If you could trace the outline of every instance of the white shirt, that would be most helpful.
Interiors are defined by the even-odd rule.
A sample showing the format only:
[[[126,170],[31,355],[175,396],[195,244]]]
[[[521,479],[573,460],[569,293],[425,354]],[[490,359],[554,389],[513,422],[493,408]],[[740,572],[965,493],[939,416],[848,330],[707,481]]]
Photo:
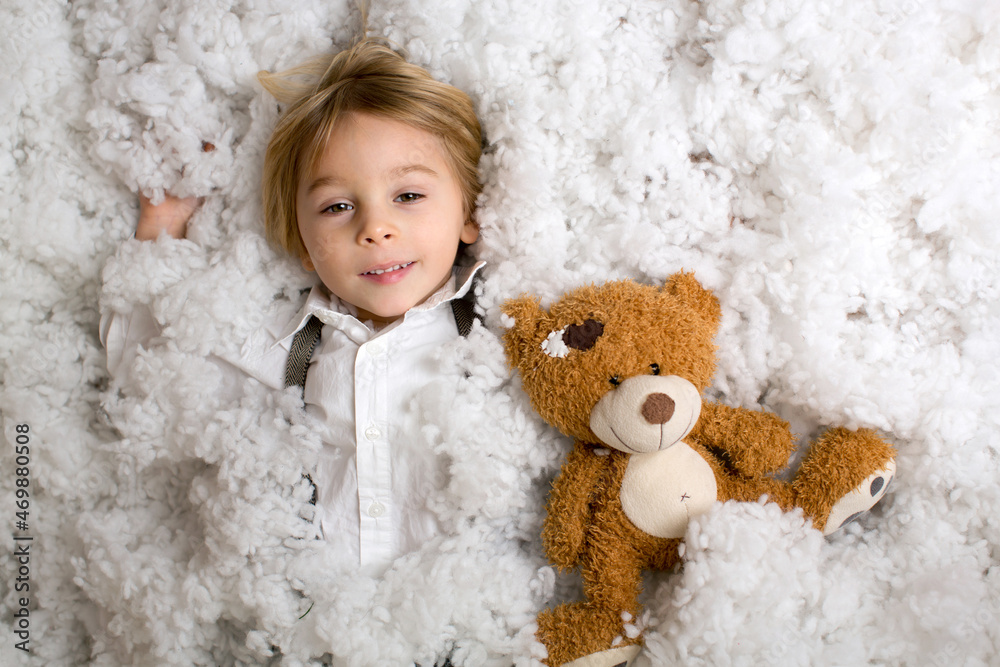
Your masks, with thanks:
[[[324,322],[321,338],[313,355],[304,389],[305,408],[322,423],[322,447],[314,480],[318,492],[317,517],[324,538],[345,557],[353,557],[367,574],[375,574],[441,531],[427,502],[432,493],[443,486],[446,470],[434,453],[421,448],[418,432],[423,425],[409,407],[413,400],[439,373],[434,360],[436,349],[459,336],[450,303],[468,292],[481,263],[460,272],[428,299],[379,331],[356,319],[357,310],[331,295],[319,284],[312,289],[303,307],[289,321],[268,323],[250,335],[236,357],[223,359],[236,375],[245,373],[278,390],[284,386],[284,370],[294,334],[314,315]],[[103,313],[100,334],[107,350],[109,371],[113,376],[135,355],[136,349],[159,331],[148,311],[137,311],[132,317]]]

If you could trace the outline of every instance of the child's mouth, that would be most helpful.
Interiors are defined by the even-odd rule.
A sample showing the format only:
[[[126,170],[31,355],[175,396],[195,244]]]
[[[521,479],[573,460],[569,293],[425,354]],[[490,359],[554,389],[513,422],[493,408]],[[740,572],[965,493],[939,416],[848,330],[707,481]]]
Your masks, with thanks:
[[[381,275],[404,269],[412,265],[412,261],[381,269],[374,269],[363,273],[360,275],[366,276]]]

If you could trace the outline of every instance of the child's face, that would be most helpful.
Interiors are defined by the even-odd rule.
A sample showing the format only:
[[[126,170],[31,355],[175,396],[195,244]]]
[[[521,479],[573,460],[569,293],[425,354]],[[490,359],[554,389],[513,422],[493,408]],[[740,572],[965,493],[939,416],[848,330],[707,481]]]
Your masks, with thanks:
[[[354,112],[338,121],[315,170],[301,177],[297,194],[297,224],[307,252],[301,259],[306,270],[315,270],[327,288],[336,296],[358,308],[360,318],[382,324],[389,323],[429,297],[449,279],[460,241],[471,243],[477,239],[478,231],[464,210],[462,192],[440,140],[432,134],[404,123]]]

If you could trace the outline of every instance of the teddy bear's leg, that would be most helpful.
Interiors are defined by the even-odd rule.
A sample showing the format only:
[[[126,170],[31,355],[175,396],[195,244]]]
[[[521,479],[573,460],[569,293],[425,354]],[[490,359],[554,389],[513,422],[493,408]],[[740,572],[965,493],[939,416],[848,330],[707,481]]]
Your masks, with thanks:
[[[539,614],[537,637],[546,646],[548,653],[546,663],[551,667],[570,665],[574,667],[616,667],[630,664],[639,650],[641,638],[634,622],[639,610],[637,599],[641,583],[641,564],[637,552],[619,543],[606,549],[596,549],[581,568],[587,602],[568,603]]]
[[[548,609],[539,614],[536,636],[546,647],[548,654],[545,663],[551,667],[616,667],[623,664],[627,666],[639,651],[638,639],[628,639],[623,629],[624,624],[621,613],[586,602],[578,602],[561,605],[553,609]]]
[[[867,428],[854,431],[842,428],[834,428],[826,432],[812,445],[792,483],[796,491],[797,503],[813,521],[814,526],[828,535],[835,531],[875,505],[884,495],[895,472],[895,449]]]

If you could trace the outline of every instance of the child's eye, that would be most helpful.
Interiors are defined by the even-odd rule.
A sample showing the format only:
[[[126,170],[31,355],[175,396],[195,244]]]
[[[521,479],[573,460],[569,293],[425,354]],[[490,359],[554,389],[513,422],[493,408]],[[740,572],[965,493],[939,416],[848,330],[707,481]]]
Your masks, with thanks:
[[[353,206],[347,203],[343,202],[338,202],[331,205],[323,209],[322,213],[326,213],[337,214],[344,213],[353,209]]]
[[[414,203],[425,196],[420,194],[411,192],[407,192],[398,196],[395,200],[402,203]]]

